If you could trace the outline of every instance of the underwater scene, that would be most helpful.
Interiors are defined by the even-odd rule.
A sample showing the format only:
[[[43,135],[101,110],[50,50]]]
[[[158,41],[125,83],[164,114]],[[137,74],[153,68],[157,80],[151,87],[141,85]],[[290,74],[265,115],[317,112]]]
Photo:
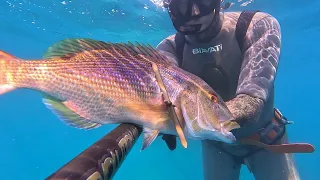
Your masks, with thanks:
[[[272,34],[275,29],[267,30],[269,38],[257,31],[248,34],[253,37],[260,36],[251,46],[262,43],[264,37],[270,41],[246,55],[248,59],[261,57],[264,61],[270,60],[272,65],[280,52],[276,76],[268,75],[267,80],[262,78],[257,84],[264,87],[274,77],[274,105],[291,123],[286,127],[289,143],[306,143],[316,149],[311,153],[292,153],[296,170],[291,170],[292,164],[287,164],[290,174],[287,179],[316,180],[320,179],[319,170],[320,155],[317,149],[320,145],[319,96],[320,89],[319,70],[320,64],[318,51],[320,39],[320,1],[314,0],[305,1],[229,0],[203,0],[196,2],[189,0],[90,0],[1,0],[0,5],[0,152],[0,172],[3,180],[19,179],[34,180],[46,179],[121,124],[118,118],[132,117],[132,122],[143,126],[143,132],[134,135],[137,141],[130,144],[113,156],[122,159],[115,165],[109,172],[114,172],[112,180],[194,180],[225,179],[230,171],[224,168],[223,157],[211,168],[204,163],[202,141],[188,137],[215,138],[228,143],[235,137],[227,131],[233,129],[237,124],[227,121],[221,129],[216,119],[230,120],[231,115],[221,99],[219,93],[202,93],[211,88],[199,83],[197,77],[192,78],[184,77],[187,73],[168,67],[171,62],[167,62],[156,49],[161,41],[178,32],[175,28],[185,22],[183,18],[174,25],[172,21],[178,19],[182,13],[181,8],[185,6],[185,12],[199,12],[199,16],[212,6],[222,14],[230,13],[222,20],[231,24],[233,15],[245,11],[259,11],[272,15],[280,25],[281,37]],[[194,49],[184,58],[189,59],[194,55],[220,53],[228,59],[241,55],[238,49],[227,55],[224,51],[235,48],[223,43],[235,40],[235,35],[226,35],[228,41],[218,40],[213,42],[223,44],[204,49]],[[266,171],[242,164],[239,177],[229,179],[254,180],[255,176],[253,172],[264,171],[255,179],[271,179],[264,176],[275,173],[268,166],[271,160],[266,157],[261,160],[256,160]],[[152,96],[156,94],[167,94],[160,86],[164,84],[167,88],[170,100],[183,111],[171,114],[157,106],[161,96]],[[141,67],[158,58],[166,62],[158,66],[163,82],[156,77],[152,79],[148,72],[157,74],[155,69]],[[175,150],[170,150],[163,138],[155,136],[173,132],[177,137]],[[101,97],[93,93],[98,92],[106,97],[110,111],[103,113],[106,108],[99,104]],[[102,76],[110,68],[127,68],[127,72],[131,72],[136,74],[125,73],[119,69],[111,76]],[[274,72],[276,68],[248,72],[240,77],[259,75],[263,71]],[[183,82],[190,83],[188,96],[184,97]],[[204,28],[196,25],[186,26],[184,30],[193,31]],[[179,15],[170,18],[167,6],[173,11],[177,9]],[[84,38],[93,40],[66,41],[60,44],[55,44],[71,38]],[[39,64],[40,60],[50,57],[58,59]],[[82,93],[83,97],[74,98],[82,102],[66,100]],[[140,51],[129,46],[137,42],[140,44]],[[76,164],[79,171],[74,174],[81,175],[80,169],[87,165]],[[91,179],[110,179],[103,176],[95,175]],[[266,63],[251,65],[258,70]],[[239,107],[246,112],[250,110],[250,105]],[[153,105],[142,105],[138,103],[141,99]],[[91,54],[79,53],[83,50],[93,50]],[[275,24],[265,24],[261,29],[265,27],[274,28]],[[268,149],[268,147],[249,141],[256,146]],[[219,169],[221,176],[214,175],[214,169]],[[130,85],[126,84],[126,78],[133,78]],[[105,64],[102,60],[110,58],[114,60]],[[105,144],[106,150],[116,145],[112,144]],[[203,46],[203,41],[189,47]],[[101,78],[111,78],[100,85]],[[183,133],[179,131],[180,126],[188,129]],[[87,122],[87,120],[97,118],[98,122]],[[183,115],[186,122],[178,124]],[[24,64],[20,60],[35,60]],[[104,168],[100,166],[100,173],[106,173]],[[159,131],[145,127],[159,127]],[[211,104],[215,108],[213,112],[209,111]],[[59,75],[67,69],[69,74]],[[75,85],[80,81],[82,89]],[[281,163],[273,163],[281,169]],[[71,70],[82,67],[83,71]],[[281,38],[281,49],[277,46]],[[184,137],[188,145],[184,148]],[[230,68],[231,73],[239,70]],[[94,73],[96,79],[90,79]],[[229,28],[225,33],[235,29]],[[115,86],[117,80],[122,82]],[[199,6],[191,6],[192,2]],[[207,20],[199,20],[205,24]],[[106,69],[100,69],[102,64]],[[175,100],[181,96],[181,101]],[[198,107],[197,111],[191,108]],[[177,119],[172,116],[178,115]]]

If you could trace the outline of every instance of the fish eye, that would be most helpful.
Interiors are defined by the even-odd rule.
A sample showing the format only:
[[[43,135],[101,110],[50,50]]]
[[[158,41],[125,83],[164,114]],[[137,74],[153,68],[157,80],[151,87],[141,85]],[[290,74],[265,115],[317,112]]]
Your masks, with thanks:
[[[218,97],[214,94],[210,92],[209,94],[210,100],[214,102],[215,103],[219,102],[218,101]]]

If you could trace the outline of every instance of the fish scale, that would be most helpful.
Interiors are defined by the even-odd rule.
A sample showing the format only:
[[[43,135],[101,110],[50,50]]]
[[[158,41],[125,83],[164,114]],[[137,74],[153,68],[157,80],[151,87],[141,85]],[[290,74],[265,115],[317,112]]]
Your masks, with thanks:
[[[168,94],[170,100],[174,105],[174,112],[182,125],[182,129],[187,138],[202,139],[211,139],[226,142],[234,142],[234,137],[230,130],[238,128],[237,124],[231,122],[232,116],[219,95],[200,78],[177,67],[157,51],[150,46],[128,43],[109,43],[88,39],[65,39],[48,48],[43,60],[22,60],[0,51],[0,94],[19,88],[29,88],[43,93],[43,101],[62,121],[71,126],[83,129],[90,129],[99,127],[104,124],[119,123],[133,123],[143,127],[144,131],[144,138],[143,149],[150,145],[160,133],[178,135],[172,120],[172,115],[164,101],[164,92],[160,87],[161,83],[155,73],[159,73]],[[154,71],[154,65],[158,68],[159,72]],[[229,125],[221,128],[223,123]]]
[[[124,101],[143,101],[143,99],[152,98],[147,95],[152,95],[150,91],[155,89],[149,88],[147,86],[143,86],[138,75],[149,76],[146,72],[146,68],[141,68],[142,71],[139,71],[138,66],[135,66],[135,71],[131,70],[134,68],[127,69],[127,64],[123,63],[118,64],[112,63],[107,63],[103,59],[94,64],[97,67],[104,67],[104,65],[109,68],[102,70],[101,74],[110,71],[114,73],[109,73],[103,77],[102,83],[100,87],[105,87],[105,83],[107,82],[113,86],[107,86],[107,89],[103,88],[92,88],[92,91],[96,93],[89,95],[85,97],[95,97],[94,95],[100,94],[102,97],[105,91],[109,94],[104,96],[109,96],[114,97],[111,99],[119,99],[111,104],[110,100],[108,103],[99,102],[102,105],[106,104],[110,105],[106,108],[98,109],[90,109],[84,110],[85,111],[90,111],[93,115],[92,120],[97,119],[106,119],[107,117],[96,115],[100,112],[108,112],[113,110],[111,109]],[[83,70],[82,66],[71,67],[75,65],[70,64],[68,68],[73,69],[78,68],[82,71],[87,73],[90,76],[97,77],[97,75],[100,71],[91,72],[90,75],[89,67]],[[83,104],[78,108],[83,109],[89,106],[86,104],[97,104],[101,98],[97,98],[96,100],[91,103],[80,102],[76,104]],[[122,112],[118,110],[111,116],[119,116],[119,114],[126,114],[126,112]],[[100,57],[98,52],[94,52],[90,57]],[[136,98],[138,97],[132,95],[140,95],[140,98]],[[126,82],[121,81],[121,79],[125,79]],[[70,90],[76,87],[69,87]],[[126,96],[126,98],[121,98],[121,96]],[[129,86],[125,86],[125,83],[130,85]],[[127,87],[129,89],[122,88],[120,87]],[[120,72],[126,70],[126,73]],[[111,114],[109,112],[109,119]],[[82,58],[86,59],[83,55]],[[110,64],[115,66],[109,66]],[[68,97],[68,94],[64,95]],[[95,68],[98,69],[103,69],[101,68]],[[104,106],[98,106],[101,107],[106,107]],[[121,60],[115,59],[117,61]],[[59,71],[64,71],[63,69]],[[121,77],[119,76],[121,73]],[[150,94],[146,93],[150,92]],[[155,85],[152,86],[155,87]]]
[[[131,88],[137,92],[138,93],[145,89],[146,92],[149,92],[153,89],[149,89],[148,84],[143,84],[140,77],[145,77],[150,75],[146,73],[147,71],[145,63],[139,66],[139,62],[134,64],[132,63],[128,63],[130,62],[128,59],[124,58],[117,59],[110,55],[111,56],[106,56],[107,53],[103,52],[103,53],[94,52],[92,56],[99,57],[104,56],[104,58],[109,58],[113,57],[116,62],[121,62],[123,63],[111,63],[105,64],[105,61],[101,61],[99,62],[103,64],[97,67],[108,67],[104,69],[103,68],[101,74],[108,74],[106,73],[104,72],[113,72],[107,75],[113,77],[113,82],[119,82],[121,88],[122,85],[122,79],[126,79],[126,82],[123,82],[124,83],[131,85]],[[84,69],[88,71],[92,70],[91,67],[87,67]],[[144,91],[141,96],[145,95]],[[83,57],[81,58],[85,59],[87,58]],[[128,61],[126,62],[122,62],[124,61]]]

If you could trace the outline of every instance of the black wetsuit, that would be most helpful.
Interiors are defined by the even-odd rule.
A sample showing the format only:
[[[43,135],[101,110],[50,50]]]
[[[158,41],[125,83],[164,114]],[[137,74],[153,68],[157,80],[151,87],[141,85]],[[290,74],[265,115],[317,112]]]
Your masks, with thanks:
[[[219,26],[219,32],[214,28],[199,38],[185,36],[185,43],[183,49],[183,58],[179,59],[176,49],[175,33],[162,41],[157,48],[174,63],[184,69],[198,76],[204,80],[221,95],[230,110],[243,128],[233,130],[234,135],[238,138],[247,137],[257,132],[258,129],[265,126],[270,123],[273,115],[274,85],[279,60],[281,43],[281,35],[280,26],[277,20],[270,15],[262,12],[256,13],[252,20],[244,37],[244,41],[241,50],[237,41],[235,31],[240,12],[228,12],[221,15]],[[234,147],[227,144],[210,141],[203,141],[204,165],[205,179],[238,179],[240,166],[235,157],[246,155],[251,149],[251,147]],[[244,159],[248,160],[250,167],[257,179],[285,179],[297,177],[294,167],[290,165],[290,159],[285,155],[275,155],[265,151],[261,151]],[[260,158],[263,161],[267,161],[263,158],[269,158],[270,163],[263,165],[255,160]],[[268,166],[265,171],[271,170],[276,173],[271,176],[269,172],[263,173],[262,167]],[[278,142],[285,142],[286,135]],[[230,167],[230,171],[225,169],[225,166]],[[281,169],[277,171],[276,166]]]

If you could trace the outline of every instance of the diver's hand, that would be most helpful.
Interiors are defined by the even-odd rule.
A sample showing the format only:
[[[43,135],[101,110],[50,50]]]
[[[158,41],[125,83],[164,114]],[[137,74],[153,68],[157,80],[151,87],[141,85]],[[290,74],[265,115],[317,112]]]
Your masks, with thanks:
[[[172,151],[176,149],[176,136],[174,135],[164,134],[160,134],[158,135],[162,135],[162,139],[166,142],[168,148]]]
[[[241,94],[227,102],[226,103],[227,106],[229,110],[230,110],[234,117],[234,119],[240,126],[241,127],[245,126],[248,123],[252,123],[258,120],[262,111],[264,105],[264,101],[258,98],[253,97],[245,94]]]

